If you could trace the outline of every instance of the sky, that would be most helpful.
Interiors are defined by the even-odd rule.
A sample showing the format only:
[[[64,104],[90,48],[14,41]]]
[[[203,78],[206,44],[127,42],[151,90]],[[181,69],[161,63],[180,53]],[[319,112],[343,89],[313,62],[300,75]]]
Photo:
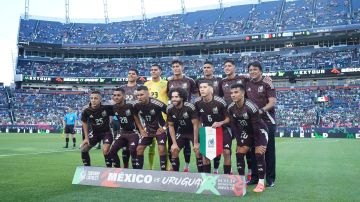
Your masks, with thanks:
[[[17,50],[17,38],[20,16],[24,15],[25,11],[25,0],[2,0],[0,8],[0,71],[0,81],[6,85],[14,82],[14,69],[16,64]],[[90,21],[91,18],[100,22],[104,22],[104,13],[103,0],[69,0],[69,13],[70,21]],[[65,21],[65,0],[29,0],[29,15],[36,17],[47,17],[59,21]],[[110,21],[116,21],[139,18],[141,15],[141,0],[107,0],[108,14]],[[178,13],[181,11],[181,0],[144,0],[146,16],[151,17],[157,16],[161,14]],[[185,6],[187,11],[199,10],[208,8],[218,6],[219,0],[185,0]],[[224,6],[230,6],[236,4],[245,4],[258,2],[258,0],[223,0]]]

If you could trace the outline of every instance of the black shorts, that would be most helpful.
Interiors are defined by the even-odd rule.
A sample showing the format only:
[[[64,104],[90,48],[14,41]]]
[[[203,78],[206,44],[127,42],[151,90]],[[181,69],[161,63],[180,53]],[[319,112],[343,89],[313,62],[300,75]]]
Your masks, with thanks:
[[[111,145],[113,141],[113,136],[110,131],[109,132],[101,133],[90,133],[88,134],[89,138],[89,142],[91,147],[95,146],[97,144],[101,141],[104,143],[102,144],[109,144]]]
[[[75,130],[74,125],[66,125],[65,128],[65,134],[75,134]]]
[[[263,146],[267,146],[268,138],[267,129],[260,129],[261,131],[262,132],[258,135],[254,135],[253,131],[251,130],[239,130],[235,132],[236,139],[237,143],[237,146],[241,146],[240,147],[244,146],[251,147],[256,146],[254,147]]]
[[[151,145],[154,137],[155,138],[156,138],[158,146],[159,145],[161,145],[165,146],[166,144],[166,140],[167,138],[166,133],[161,133],[163,134],[155,135],[150,135],[147,137],[141,137],[139,140],[139,144],[137,145],[147,146]]]
[[[177,134],[176,137],[176,142],[180,150],[185,147],[185,146],[189,144],[188,143],[190,140],[192,143],[193,146],[194,144],[194,135],[192,134],[182,134],[184,135]],[[171,147],[171,145],[168,146]]]
[[[114,143],[111,148],[111,151],[114,152],[118,152],[121,148],[126,147],[124,148],[128,147],[131,153],[132,152],[136,152],[136,150],[139,140],[139,136],[136,132],[130,131],[132,132],[126,132],[118,133],[115,138]]]

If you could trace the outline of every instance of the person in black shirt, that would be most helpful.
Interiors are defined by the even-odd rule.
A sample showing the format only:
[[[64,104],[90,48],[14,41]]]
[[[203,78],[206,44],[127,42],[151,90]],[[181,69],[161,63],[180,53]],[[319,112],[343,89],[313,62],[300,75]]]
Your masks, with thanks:
[[[166,170],[166,139],[167,141],[166,132],[166,123],[161,113],[166,113],[167,105],[157,99],[150,97],[148,89],[146,86],[139,86],[137,89],[137,96],[138,100],[134,105],[134,111],[136,115],[135,119],[137,119],[136,121],[140,122],[140,117],[144,120],[145,126],[145,130],[142,125],[138,125],[141,137],[137,149],[137,168],[142,169],[144,160],[144,151],[146,147],[152,144],[153,138],[156,138],[158,144],[158,148],[160,157],[160,166],[161,170]]]
[[[171,152],[172,156],[171,160],[173,171],[179,171],[180,162],[179,161],[179,153],[182,148],[184,148],[187,141],[193,143],[195,153],[196,153],[198,172],[202,172],[202,158],[199,152],[199,143],[198,139],[199,127],[199,122],[197,113],[195,110],[195,106],[187,101],[187,93],[184,89],[180,88],[172,88],[169,93],[171,99],[171,103],[167,109],[167,113],[169,129],[170,137],[172,140]]]
[[[114,115],[113,111],[113,107],[110,105],[102,105],[101,102],[102,97],[99,91],[93,91],[90,95],[90,103],[88,107],[84,109],[82,113],[81,120],[83,125],[84,133],[84,139],[80,149],[81,149],[81,154],[83,162],[86,167],[91,165],[90,161],[89,150],[102,140],[103,142],[103,154],[105,158],[105,162],[107,167],[111,167],[112,165],[111,158],[109,154],[111,145],[113,140],[113,137],[111,133],[110,126],[110,116]],[[92,129],[92,133],[89,133],[89,124]]]
[[[136,126],[142,123],[135,121],[135,114],[134,110],[133,103],[130,101],[125,100],[126,94],[125,90],[122,88],[116,88],[113,93],[113,100],[115,104],[113,108],[116,119],[114,121],[118,122],[119,128],[116,132],[115,136],[115,140],[112,146],[110,151],[112,158],[114,162],[114,167],[120,168],[120,160],[118,155],[118,151],[125,148],[129,150],[131,156],[132,166],[134,169],[136,166],[136,151],[139,139],[139,135]],[[125,161],[124,163],[124,167],[127,168]]]
[[[199,115],[201,123],[203,127],[222,128],[223,134],[223,142],[224,170],[224,174],[230,174],[231,170],[231,152],[232,138],[228,131],[225,127],[230,121],[230,120],[227,114],[226,105],[225,100],[217,96],[213,96],[213,88],[211,82],[205,82],[200,84],[200,93],[201,97],[197,98],[194,104]],[[207,173],[211,173],[211,161],[207,158],[203,158],[203,171]]]

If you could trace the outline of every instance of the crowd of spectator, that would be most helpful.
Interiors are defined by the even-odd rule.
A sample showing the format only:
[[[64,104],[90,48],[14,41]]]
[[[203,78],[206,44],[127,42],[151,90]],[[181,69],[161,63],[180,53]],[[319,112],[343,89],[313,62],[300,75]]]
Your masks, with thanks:
[[[338,88],[334,87],[311,88],[277,89],[276,119],[278,127],[323,127],[327,128],[350,127],[360,128],[360,90],[359,86],[346,88]],[[69,106],[77,112],[80,117],[82,107],[89,103],[89,97],[87,93],[81,92],[72,93],[66,92],[56,92],[48,91],[44,92],[24,90],[15,90],[11,99],[11,109],[0,109],[0,125],[7,125],[11,124],[20,125],[50,125],[61,128],[63,119]],[[103,97],[103,102],[109,101],[111,92],[107,91]],[[328,102],[319,102],[318,97],[327,96]],[[12,121],[10,112],[13,112],[14,117]]]
[[[240,5],[218,9],[196,11],[183,14],[177,14],[161,16],[144,20],[138,20],[103,23],[73,23],[65,24],[60,22],[40,20],[33,19],[20,21],[19,38],[18,42],[38,42],[52,44],[122,44],[152,42],[179,42],[245,34],[262,33],[290,30],[317,28],[360,23],[360,5],[359,1],[339,0],[298,0],[296,1],[270,1],[257,4]]]
[[[336,89],[332,88],[313,90],[308,89],[304,90],[298,90],[298,89],[282,91],[277,91],[277,106],[276,113],[278,124],[278,126],[289,127],[297,127],[301,126],[308,127],[324,127],[328,128],[339,127],[360,127],[360,87],[354,88]],[[328,96],[328,102],[318,102],[317,98],[323,96]]]
[[[158,58],[147,58],[125,59],[119,60],[115,59],[104,61],[99,61],[95,60],[71,62],[62,60],[36,61],[28,59],[23,59],[19,58],[16,72],[20,74],[31,76],[56,76],[79,77],[126,77],[128,68],[136,68],[141,76],[150,76],[149,67],[153,64],[160,64],[163,68],[164,76],[171,76],[171,60],[178,59],[184,62],[185,69],[185,73],[190,76],[202,75],[202,65],[207,60],[213,62],[215,67],[215,75],[223,75],[223,70],[222,66],[225,59],[230,58],[234,60],[237,66],[238,73],[246,73],[246,64],[256,60],[262,63],[264,72],[288,71],[312,69],[326,69],[350,67],[358,67],[360,62],[359,46],[354,48],[338,49],[331,49],[325,48],[318,50],[314,49],[306,51],[302,51],[272,52],[243,54],[200,56],[189,56]]]

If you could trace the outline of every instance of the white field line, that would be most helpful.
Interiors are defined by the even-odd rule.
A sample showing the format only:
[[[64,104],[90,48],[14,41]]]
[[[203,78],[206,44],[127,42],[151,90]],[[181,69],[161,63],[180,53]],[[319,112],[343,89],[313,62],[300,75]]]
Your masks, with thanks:
[[[64,150],[66,151],[60,150],[53,151],[41,152],[32,153],[16,154],[4,154],[0,155],[0,159],[2,157],[20,156],[35,155],[47,154],[56,153],[71,152],[75,152],[75,151],[79,152],[79,150],[75,149],[77,150],[66,150],[68,151]]]
[[[287,144],[291,143],[289,144],[296,143],[314,143],[314,141],[312,141],[313,139],[312,139],[307,138],[303,139],[303,141],[299,140],[295,141],[288,141],[275,143],[278,144]],[[341,140],[337,139],[334,140],[330,139],[323,139],[320,141],[315,142],[318,143],[327,143],[338,142]]]

